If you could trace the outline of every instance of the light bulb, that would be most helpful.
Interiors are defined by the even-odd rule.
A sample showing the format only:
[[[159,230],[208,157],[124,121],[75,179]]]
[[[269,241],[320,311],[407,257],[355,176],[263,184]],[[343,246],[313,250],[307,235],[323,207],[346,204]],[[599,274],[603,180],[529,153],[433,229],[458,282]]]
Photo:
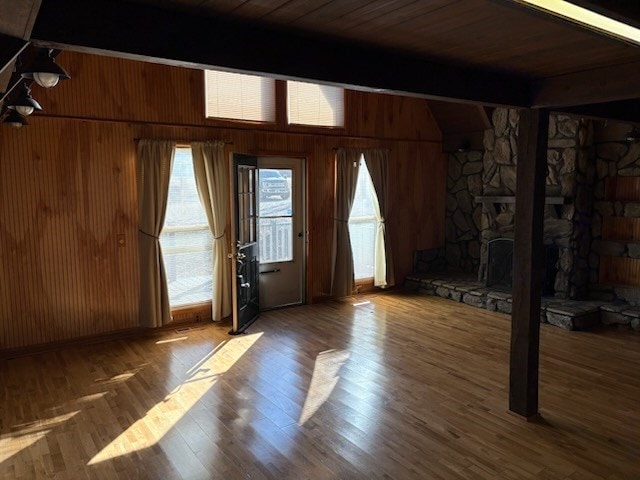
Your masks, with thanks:
[[[5,122],[9,125],[15,128],[22,128],[23,126],[24,125],[20,122]]]

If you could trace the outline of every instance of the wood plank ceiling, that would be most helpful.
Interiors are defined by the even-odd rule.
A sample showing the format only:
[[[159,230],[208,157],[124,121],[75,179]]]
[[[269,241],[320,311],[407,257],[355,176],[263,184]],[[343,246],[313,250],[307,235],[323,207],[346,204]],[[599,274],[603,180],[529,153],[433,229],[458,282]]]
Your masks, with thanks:
[[[163,6],[173,9],[182,9],[208,15],[229,14],[247,19],[306,30],[382,47],[401,50],[425,56],[447,60],[454,59],[458,63],[539,78],[583,71],[624,63],[640,61],[640,48],[534,11],[512,1],[478,0],[434,0],[430,1],[402,0],[275,0],[205,0],[132,0],[138,3]]]
[[[43,0],[30,40],[36,46],[73,50],[196,68],[215,68],[268,75],[285,79],[303,79],[360,89],[491,106],[540,107],[587,116],[639,122],[640,47],[525,6],[516,0],[92,0],[90,9],[83,0]],[[637,8],[626,8],[621,1],[607,2],[606,13],[633,25],[639,22]],[[602,11],[592,0],[570,0]],[[0,30],[3,23],[11,23],[11,19],[0,17]]]

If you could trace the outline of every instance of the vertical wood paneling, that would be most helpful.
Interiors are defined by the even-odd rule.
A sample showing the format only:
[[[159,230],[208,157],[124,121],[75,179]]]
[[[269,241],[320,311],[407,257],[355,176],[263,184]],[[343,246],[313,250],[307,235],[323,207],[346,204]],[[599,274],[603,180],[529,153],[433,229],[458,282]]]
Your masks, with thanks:
[[[604,255],[600,257],[600,283],[606,285],[619,285],[640,286],[640,259],[624,257],[613,257]]]
[[[287,155],[307,158],[310,300],[329,296],[334,200],[334,149],[341,146],[389,148],[391,155],[391,213],[388,221],[392,237],[396,279],[399,283],[411,270],[414,249],[441,246],[444,237],[445,159],[441,152],[440,134],[424,100],[354,92],[349,94],[348,127],[337,131],[292,128],[285,125],[250,127],[204,119],[203,72],[112,58],[62,52],[58,61],[70,71],[72,79],[47,92],[34,86],[33,94],[43,104],[45,115],[33,116],[30,127],[19,130],[0,128],[0,348],[12,348],[137,327],[139,279],[137,241],[137,214],[135,168],[135,138],[165,138],[183,141],[222,139],[229,141],[228,152]],[[117,235],[125,235],[125,246],[118,246]]]
[[[640,218],[628,217],[604,217],[602,227],[602,238],[609,240],[615,240],[640,242]]]
[[[615,177],[607,180],[605,195],[607,200],[616,201],[614,200],[623,201],[632,201],[636,202],[640,201],[640,177]]]
[[[600,281],[605,284],[626,285],[640,286],[640,260],[626,257],[620,257],[600,256]],[[640,218],[630,217],[603,217],[602,236],[604,240],[612,240],[636,242],[640,242]],[[619,176],[607,180],[605,187],[605,198],[610,201],[633,202],[640,202],[640,177],[624,177]]]
[[[48,342],[118,330],[137,326],[138,257],[137,252],[137,208],[135,194],[134,148],[129,126],[113,124],[98,125],[85,122],[32,118],[31,127],[18,131],[3,129],[0,141],[0,317],[3,328],[0,349]],[[117,236],[125,234],[126,246],[118,247]]]

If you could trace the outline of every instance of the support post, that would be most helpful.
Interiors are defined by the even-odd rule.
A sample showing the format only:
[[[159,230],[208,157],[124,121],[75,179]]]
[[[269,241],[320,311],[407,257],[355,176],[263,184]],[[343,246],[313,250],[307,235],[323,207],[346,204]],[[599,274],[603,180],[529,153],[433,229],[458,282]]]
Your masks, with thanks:
[[[513,287],[511,332],[509,410],[526,418],[535,417],[538,412],[539,339],[541,294],[544,259],[543,238],[545,194],[545,182],[547,171],[547,163],[548,111],[541,109],[522,109],[520,113],[518,149],[515,234],[513,268]]]

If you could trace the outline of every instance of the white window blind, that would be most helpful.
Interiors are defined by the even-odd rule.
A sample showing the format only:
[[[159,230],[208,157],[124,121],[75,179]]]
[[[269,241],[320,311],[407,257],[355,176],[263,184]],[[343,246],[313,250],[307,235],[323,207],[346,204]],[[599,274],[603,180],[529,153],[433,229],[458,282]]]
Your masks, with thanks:
[[[206,113],[207,118],[218,118],[264,122],[275,122],[275,80],[271,78],[220,71],[205,70],[205,79]]]
[[[344,127],[344,88],[293,81],[287,81],[288,101],[288,118],[290,124],[310,125],[332,127]]]
[[[195,180],[191,150],[190,148],[176,148],[170,180],[165,221],[160,238],[168,286],[170,307],[177,307],[211,301],[212,295],[212,236],[208,227],[206,214],[200,202]]]

